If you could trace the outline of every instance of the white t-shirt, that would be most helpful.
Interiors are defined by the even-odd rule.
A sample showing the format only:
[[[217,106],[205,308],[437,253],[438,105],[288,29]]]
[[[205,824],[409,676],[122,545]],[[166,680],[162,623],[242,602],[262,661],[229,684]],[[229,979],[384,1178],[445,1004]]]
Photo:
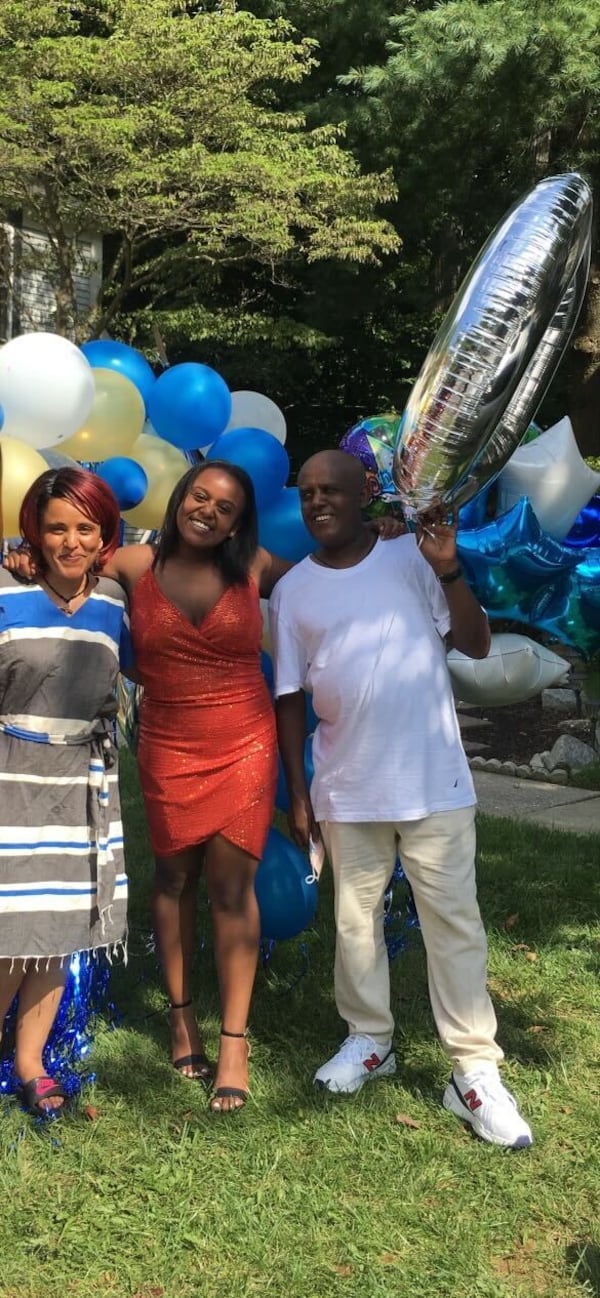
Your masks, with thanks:
[[[451,625],[443,590],[426,560],[421,555],[412,535],[389,541],[379,541],[361,563],[346,569],[326,568],[307,557],[280,580],[271,596],[270,613],[277,697],[303,689],[310,691],[319,721],[313,743],[314,777],[310,796],[317,821],[354,822],[414,820],[441,811],[473,805],[477,798],[462,745],[449,676],[443,639]]]

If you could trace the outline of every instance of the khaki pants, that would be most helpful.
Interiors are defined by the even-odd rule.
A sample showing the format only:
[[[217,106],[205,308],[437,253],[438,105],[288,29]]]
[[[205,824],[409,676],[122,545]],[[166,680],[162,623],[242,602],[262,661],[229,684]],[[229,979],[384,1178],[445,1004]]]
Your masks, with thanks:
[[[476,895],[474,807],[434,814],[418,821],[354,823],[322,822],[321,829],[334,874],[336,927],[335,992],[339,1015],[348,1022],[349,1033],[367,1034],[383,1045],[393,1036],[394,1022],[390,1007],[389,963],[384,935],[384,896],[399,851],[403,869],[412,888],[426,952],[430,1000],[436,1024],[444,1049],[460,1071],[466,1071],[479,1061],[501,1061],[503,1053],[495,1041],[496,1019],[486,986],[487,944]]]

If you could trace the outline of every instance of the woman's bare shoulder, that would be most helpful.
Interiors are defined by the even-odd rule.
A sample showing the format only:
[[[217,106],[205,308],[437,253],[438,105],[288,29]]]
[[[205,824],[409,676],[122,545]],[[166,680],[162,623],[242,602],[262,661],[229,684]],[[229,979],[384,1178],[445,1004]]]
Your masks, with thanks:
[[[115,553],[104,568],[104,575],[111,577],[130,588],[139,580],[152,564],[155,552],[153,546],[146,544],[135,544],[120,547]]]

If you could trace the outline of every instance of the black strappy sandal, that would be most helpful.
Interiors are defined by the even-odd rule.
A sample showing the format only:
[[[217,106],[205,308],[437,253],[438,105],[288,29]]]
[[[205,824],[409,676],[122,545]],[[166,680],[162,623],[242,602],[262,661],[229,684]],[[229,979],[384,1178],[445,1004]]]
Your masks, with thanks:
[[[211,1113],[221,1116],[226,1116],[240,1112],[246,1104],[250,1094],[249,1090],[228,1086],[219,1086],[212,1093],[209,1105]],[[241,1032],[231,1032],[221,1029],[221,1036],[246,1040],[248,1048],[248,1059],[250,1055],[250,1044],[248,1040],[248,1030]],[[225,1099],[239,1099],[240,1103],[223,1108],[219,1102]]]
[[[205,1053],[201,1052],[180,1057],[172,1062],[172,1066],[185,1081],[199,1081],[205,1085],[211,1085],[214,1078],[215,1066],[208,1058]],[[192,1005],[191,998],[181,1003],[170,1003],[169,1010],[181,1010],[186,1009]],[[187,1073],[182,1070],[188,1067],[192,1067],[196,1070],[192,1073]]]

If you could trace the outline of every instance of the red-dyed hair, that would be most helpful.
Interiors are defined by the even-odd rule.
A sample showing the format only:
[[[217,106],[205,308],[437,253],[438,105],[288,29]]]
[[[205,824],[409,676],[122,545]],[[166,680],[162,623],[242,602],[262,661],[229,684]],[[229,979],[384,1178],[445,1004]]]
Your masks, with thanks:
[[[109,486],[94,473],[79,468],[63,467],[58,469],[49,469],[38,477],[27,491],[22,503],[19,518],[20,533],[31,548],[32,556],[39,567],[43,561],[41,546],[41,529],[45,508],[51,499],[64,499],[100,527],[103,544],[95,565],[101,569],[119,546],[120,534],[120,512],[117,500]]]

